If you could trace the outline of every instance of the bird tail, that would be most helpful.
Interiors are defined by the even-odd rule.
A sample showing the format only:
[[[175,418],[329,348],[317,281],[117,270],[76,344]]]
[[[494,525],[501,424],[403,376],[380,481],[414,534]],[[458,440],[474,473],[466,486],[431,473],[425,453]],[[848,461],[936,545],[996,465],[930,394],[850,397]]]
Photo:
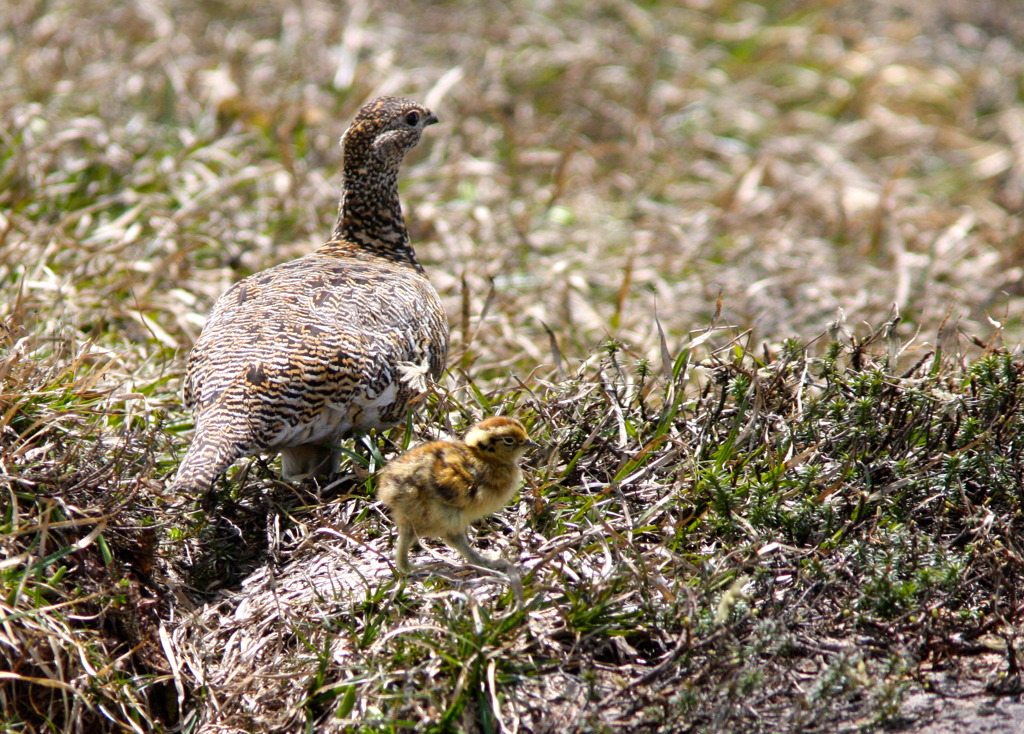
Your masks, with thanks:
[[[213,422],[204,419],[198,422],[192,441],[182,461],[171,485],[170,492],[175,495],[200,499],[208,493],[219,476],[229,468],[236,460],[252,452],[248,450],[251,440],[246,431],[238,430],[229,423]]]

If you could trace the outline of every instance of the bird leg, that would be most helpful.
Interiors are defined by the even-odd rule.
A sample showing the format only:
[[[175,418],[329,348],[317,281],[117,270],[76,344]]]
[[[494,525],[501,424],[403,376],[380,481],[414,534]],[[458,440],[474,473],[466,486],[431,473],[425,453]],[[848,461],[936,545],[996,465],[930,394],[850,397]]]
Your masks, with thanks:
[[[399,526],[399,534],[396,546],[396,564],[399,571],[406,573],[410,573],[413,569],[408,560],[408,553],[412,543],[416,540],[416,535],[412,525],[404,524]]]
[[[322,476],[328,476],[336,471],[333,452],[329,447],[308,444],[281,449],[282,475],[285,479],[293,480]]]
[[[504,570],[511,568],[514,565],[501,558],[492,558],[484,556],[477,552],[469,543],[465,530],[458,533],[453,533],[445,536],[445,540],[450,546],[456,550],[471,564],[488,568]]]

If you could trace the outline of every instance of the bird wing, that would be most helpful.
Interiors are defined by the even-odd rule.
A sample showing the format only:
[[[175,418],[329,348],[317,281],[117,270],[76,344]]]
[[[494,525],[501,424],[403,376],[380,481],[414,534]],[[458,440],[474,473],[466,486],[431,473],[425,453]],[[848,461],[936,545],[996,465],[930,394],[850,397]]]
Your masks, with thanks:
[[[466,447],[455,444],[443,444],[434,449],[430,477],[430,486],[436,500],[442,504],[461,509],[473,503],[476,497],[479,484],[479,464]]]
[[[420,391],[414,381],[401,378],[418,367],[436,379],[442,374],[448,343],[447,321],[439,298],[427,279],[412,269],[384,261],[366,262],[337,259],[314,253],[245,278],[226,292],[218,301],[189,359],[185,383],[186,405],[198,412],[230,393],[244,394],[251,403],[245,410],[273,417],[269,422],[258,420],[262,441],[270,441],[327,407],[341,414],[338,426],[366,427],[388,425],[401,420],[409,401]]]

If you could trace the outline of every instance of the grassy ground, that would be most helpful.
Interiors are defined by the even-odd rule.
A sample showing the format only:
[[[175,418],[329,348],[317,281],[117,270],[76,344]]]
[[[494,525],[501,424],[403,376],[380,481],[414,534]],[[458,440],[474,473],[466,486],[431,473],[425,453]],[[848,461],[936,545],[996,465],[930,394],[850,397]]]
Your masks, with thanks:
[[[1015,1],[773,2],[349,3],[116,3],[82,1],[5,3],[0,9],[0,574],[0,719],[5,731],[599,731],[786,732],[910,730],[926,722],[902,705],[910,695],[974,691],[991,698],[1021,693],[1018,659],[1024,603],[1024,394],[1021,208],[1024,203],[1024,26]],[[163,492],[192,428],[178,396],[185,356],[216,296],[241,276],[315,248],[334,224],[340,133],[364,99],[385,92],[425,99],[441,117],[403,174],[403,199],[419,254],[448,307],[454,342],[444,385],[405,427],[355,443],[347,476],[329,488],[288,487],[269,464],[243,461],[221,485],[221,509],[199,528],[180,518]],[[436,543],[418,551],[436,570],[402,581],[390,567],[392,527],[372,498],[373,471],[396,450],[502,411],[522,417],[538,442],[519,501],[478,528],[477,544],[521,563],[521,579],[471,573]]]

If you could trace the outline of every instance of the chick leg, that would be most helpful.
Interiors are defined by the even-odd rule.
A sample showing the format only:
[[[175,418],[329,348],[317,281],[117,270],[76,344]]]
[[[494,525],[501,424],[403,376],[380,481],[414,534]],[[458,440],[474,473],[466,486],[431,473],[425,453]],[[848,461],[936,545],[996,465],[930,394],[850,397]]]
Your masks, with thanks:
[[[410,548],[416,537],[415,532],[411,524],[402,524],[399,528],[399,534],[396,546],[396,565],[400,572],[407,573],[411,572],[412,568],[408,560],[408,553]]]
[[[446,542],[457,551],[471,564],[489,568],[502,569],[507,569],[511,567],[511,563],[499,558],[491,558],[483,556],[470,546],[465,529],[462,532],[449,534],[445,538]]]

